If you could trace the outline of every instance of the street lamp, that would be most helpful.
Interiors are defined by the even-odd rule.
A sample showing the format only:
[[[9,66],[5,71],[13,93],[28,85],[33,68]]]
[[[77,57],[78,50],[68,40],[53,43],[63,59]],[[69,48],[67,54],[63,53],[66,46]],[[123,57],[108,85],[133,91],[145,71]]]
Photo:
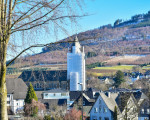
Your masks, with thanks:
[[[81,91],[81,95],[82,101],[81,99],[82,107],[82,120],[83,120],[83,83],[77,83],[82,86],[80,87],[82,88]]]

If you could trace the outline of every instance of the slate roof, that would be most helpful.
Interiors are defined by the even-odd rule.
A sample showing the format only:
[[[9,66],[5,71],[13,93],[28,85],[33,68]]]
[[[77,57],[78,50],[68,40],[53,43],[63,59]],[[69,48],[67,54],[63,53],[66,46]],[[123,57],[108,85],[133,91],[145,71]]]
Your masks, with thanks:
[[[7,93],[9,94],[13,94],[13,98],[16,99],[25,99],[27,91],[27,87],[25,83],[24,83],[22,79],[17,79],[19,78],[15,79],[9,79],[11,78],[7,79],[6,79]]]
[[[130,97],[132,97],[132,99],[133,99],[135,104],[137,105],[137,102],[132,93],[128,92],[129,93],[122,93],[124,92],[120,93],[116,99],[116,102],[121,112],[124,110]]]
[[[22,78],[24,82],[28,82],[41,81],[46,81],[44,82],[49,81],[67,81],[67,70],[57,70],[53,71],[23,71],[21,75],[20,74],[19,78]]]
[[[137,101],[137,102],[141,99],[148,99],[148,98],[143,92],[139,91],[138,92],[134,92],[133,94],[135,98]]]
[[[81,91],[70,91],[69,95],[70,93],[70,99],[71,101],[75,100],[81,95]],[[91,99],[93,99],[93,92],[91,91],[84,91],[85,96],[86,95]]]
[[[129,89],[123,88],[118,88],[114,89],[111,89],[104,92],[114,92],[112,93],[121,92],[132,92],[134,91]]]
[[[114,112],[115,105],[116,106],[117,106],[116,101],[115,103],[115,99],[114,101],[112,97],[107,97],[104,93],[100,93],[100,95],[109,109],[113,112]]]
[[[99,96],[101,96],[101,97],[105,103],[107,107],[112,111],[110,112],[114,112],[115,105],[116,107],[117,105],[117,104],[114,99],[114,97],[109,96],[111,97],[106,96],[102,91],[101,93],[100,91]],[[91,110],[89,112],[91,111],[94,106],[94,105],[91,107]],[[99,97],[95,100],[96,102]],[[95,104],[97,102],[93,103]],[[116,98],[116,97],[115,96],[115,98]]]

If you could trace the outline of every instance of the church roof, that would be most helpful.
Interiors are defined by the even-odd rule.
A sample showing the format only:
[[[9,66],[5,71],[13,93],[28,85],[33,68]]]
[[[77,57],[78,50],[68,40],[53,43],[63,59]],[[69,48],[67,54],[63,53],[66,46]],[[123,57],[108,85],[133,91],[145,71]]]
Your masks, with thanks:
[[[23,79],[24,82],[28,82],[41,81],[46,81],[44,82],[51,81],[67,81],[67,70],[55,70],[51,71],[23,71],[21,75],[20,74],[19,78]]]

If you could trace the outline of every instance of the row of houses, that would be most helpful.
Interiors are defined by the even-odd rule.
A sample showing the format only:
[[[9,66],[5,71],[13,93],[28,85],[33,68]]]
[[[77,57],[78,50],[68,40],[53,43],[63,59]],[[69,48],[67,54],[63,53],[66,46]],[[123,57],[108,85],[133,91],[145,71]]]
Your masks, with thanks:
[[[137,81],[135,80],[140,80],[144,78],[146,79],[150,78],[150,71],[149,70],[147,71],[143,74],[139,72],[135,72],[129,73],[124,72],[124,76],[126,77],[128,85],[129,84],[133,84],[133,82]],[[99,77],[97,78],[101,80],[100,81],[106,84],[111,85],[115,82],[114,81],[112,77],[108,76],[102,76],[104,77]]]
[[[86,91],[83,92],[83,104],[81,99],[82,91],[73,91],[63,90],[59,88],[60,89],[55,89],[43,91],[36,91],[36,94],[38,98],[38,100],[45,104],[45,105],[47,109],[47,113],[50,113],[52,107],[57,106],[63,106],[64,113],[67,113],[66,112],[74,107],[79,110],[82,110],[82,103],[83,105],[83,110],[87,119],[94,120],[113,120],[113,118],[115,107],[117,107],[118,119],[118,120],[122,120],[126,118],[125,117],[129,120],[149,120],[150,110],[149,99],[142,91],[137,89],[133,90],[125,89],[113,89],[106,91],[102,91],[94,89],[91,88]],[[7,78],[6,83],[8,89],[7,102],[7,106],[10,107],[11,111],[16,114],[19,113],[23,112],[24,104],[24,100],[26,96],[27,89],[26,85],[22,79],[8,79]]]

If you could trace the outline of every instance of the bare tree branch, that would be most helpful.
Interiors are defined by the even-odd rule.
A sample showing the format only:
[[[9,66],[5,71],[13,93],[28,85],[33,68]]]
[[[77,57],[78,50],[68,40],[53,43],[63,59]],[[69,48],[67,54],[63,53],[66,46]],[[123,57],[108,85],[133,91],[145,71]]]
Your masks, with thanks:
[[[38,18],[33,20],[33,21],[26,23],[14,29],[16,30],[20,28],[30,24],[39,20],[45,17],[52,12],[65,1],[63,0],[53,8],[51,9],[53,10],[51,10],[42,16]]]
[[[60,21],[60,19],[69,18],[75,18],[80,17],[80,18],[85,16],[86,15],[83,16],[75,15],[73,16],[64,16],[53,18],[48,19],[38,24],[36,24],[30,27],[23,29],[13,30],[15,31],[12,30],[11,34],[18,31],[23,31],[31,29],[42,25],[45,24],[50,21],[54,21],[59,19]]]

